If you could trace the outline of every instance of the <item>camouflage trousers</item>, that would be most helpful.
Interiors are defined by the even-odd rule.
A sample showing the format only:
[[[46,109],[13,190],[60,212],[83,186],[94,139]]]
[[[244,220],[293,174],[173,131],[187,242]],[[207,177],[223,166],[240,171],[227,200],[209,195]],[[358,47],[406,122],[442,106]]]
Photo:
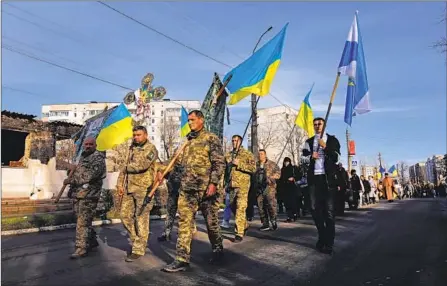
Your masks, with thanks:
[[[74,202],[74,210],[76,214],[77,218],[76,227],[76,236],[75,247],[86,251],[90,248],[91,244],[96,238],[96,233],[92,227],[92,223],[95,213],[98,201],[99,200],[85,199],[75,199]]]
[[[163,233],[167,236],[171,234],[174,224],[178,208],[178,204],[179,194],[178,192],[171,192],[168,194],[167,205],[167,213],[165,221],[165,229]],[[193,233],[196,232],[196,224],[194,219],[192,230]]]
[[[170,191],[168,195],[167,204],[167,215],[165,221],[165,227],[164,234],[167,236],[171,234],[175,220],[177,212],[178,206],[178,201],[179,195],[178,191],[176,192],[172,192]]]
[[[231,209],[235,217],[235,234],[238,236],[243,237],[246,230],[249,226],[246,219],[246,211],[248,203],[248,196],[249,186],[245,186],[242,188],[234,188],[230,189],[230,203]]]
[[[262,194],[258,194],[257,200],[258,204],[258,208],[261,221],[262,225],[266,225],[270,222],[276,222],[277,207],[276,194],[276,190],[275,188],[267,187],[267,188]]]
[[[179,220],[179,224],[177,244],[176,248],[177,250],[176,260],[189,263],[190,259],[192,237],[193,237],[195,221],[195,215],[198,210],[200,210],[205,220],[209,238],[213,252],[223,251],[223,242],[219,224],[218,212],[220,207],[219,202],[219,194],[211,198],[206,197],[205,191],[197,192],[186,192],[180,191],[178,204]]]
[[[146,206],[143,213],[139,216],[137,216],[139,213],[145,197],[146,190],[142,191],[124,195],[122,201],[121,212],[120,216],[124,226],[128,233],[131,241],[132,249],[132,253],[139,255],[144,255],[146,251],[147,243],[149,236],[149,224],[150,220],[149,216],[154,204],[153,200]]]

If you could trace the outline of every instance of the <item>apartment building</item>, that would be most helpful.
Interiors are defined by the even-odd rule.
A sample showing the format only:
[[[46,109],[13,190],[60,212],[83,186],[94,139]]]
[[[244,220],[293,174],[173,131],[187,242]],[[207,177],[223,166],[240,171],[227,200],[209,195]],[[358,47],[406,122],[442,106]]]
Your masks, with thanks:
[[[149,139],[158,149],[161,160],[166,160],[169,152],[170,156],[177,145],[181,142],[180,129],[181,107],[183,106],[187,110],[200,109],[201,105],[200,101],[194,100],[176,100],[165,99],[158,101],[152,101],[150,104],[150,116],[144,124],[148,131]],[[90,102],[86,103],[61,104],[45,105],[42,106],[42,121],[62,121],[80,124],[84,124],[86,120],[102,112],[106,107],[111,108],[120,104],[119,102]],[[133,117],[136,112],[136,105],[133,103],[127,106]]]

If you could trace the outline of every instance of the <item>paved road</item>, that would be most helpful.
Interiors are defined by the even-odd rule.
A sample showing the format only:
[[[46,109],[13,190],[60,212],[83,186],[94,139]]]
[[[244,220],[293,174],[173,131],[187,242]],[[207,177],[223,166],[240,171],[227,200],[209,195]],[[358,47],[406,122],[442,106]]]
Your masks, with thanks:
[[[191,269],[184,273],[170,274],[159,271],[166,263],[170,263],[175,253],[175,243],[158,244],[155,237],[162,231],[162,221],[153,221],[148,253],[140,261],[130,264],[123,261],[128,245],[127,236],[120,224],[97,229],[100,239],[100,249],[83,260],[74,261],[67,259],[73,248],[74,230],[63,230],[46,233],[22,235],[13,237],[2,237],[2,285],[94,285],[98,286],[115,285],[304,285],[415,285],[446,286],[447,277],[447,199],[413,199],[389,204],[385,202],[370,208],[348,213],[337,220],[336,254],[332,257],[314,251],[316,231],[310,218],[305,218],[295,224],[280,223],[279,228],[276,232],[261,233],[255,229],[260,226],[259,222],[254,222],[248,237],[240,244],[232,244],[232,235],[227,233],[224,245],[226,249],[226,263],[218,268],[207,264],[210,248],[202,220],[198,225],[199,229],[192,246],[193,256]]]

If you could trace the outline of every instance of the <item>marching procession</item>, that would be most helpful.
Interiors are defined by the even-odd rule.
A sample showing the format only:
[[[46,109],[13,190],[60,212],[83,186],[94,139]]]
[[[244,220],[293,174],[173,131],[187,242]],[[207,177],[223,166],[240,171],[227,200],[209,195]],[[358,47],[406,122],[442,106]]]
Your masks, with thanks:
[[[438,57],[425,51],[427,43],[446,28],[435,28],[429,19],[441,6],[433,4],[357,3],[171,3],[166,2],[128,3],[109,2],[16,4],[7,1],[1,5],[7,35],[2,35],[2,65],[7,85],[2,85],[2,134],[2,285],[233,285],[445,285],[447,255],[447,156],[443,139],[445,132],[445,66],[440,66]],[[42,117],[22,112],[34,112],[32,105],[39,105]],[[26,101],[9,93],[25,93],[33,99]],[[251,34],[258,35],[255,47],[247,45]],[[431,47],[445,49],[445,37]],[[154,77],[153,70],[162,85],[155,85]],[[26,28],[43,29],[42,35]],[[49,95],[48,103],[36,98]],[[360,21],[364,16],[364,29],[361,34]]]

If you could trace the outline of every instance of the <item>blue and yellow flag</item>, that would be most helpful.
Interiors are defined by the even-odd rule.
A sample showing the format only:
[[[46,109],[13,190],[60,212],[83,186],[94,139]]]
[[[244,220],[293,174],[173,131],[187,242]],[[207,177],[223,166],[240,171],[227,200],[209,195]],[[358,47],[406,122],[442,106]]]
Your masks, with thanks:
[[[126,107],[122,102],[109,116],[104,123],[98,135],[96,140],[97,146],[97,151],[103,151],[111,149],[115,146],[123,143],[128,139],[132,137],[132,118],[130,113]]]
[[[226,88],[230,91],[230,96],[229,105],[234,105],[252,93],[261,96],[267,95],[270,91],[271,84],[280,64],[286,32],[288,26],[288,22],[278,34],[246,60],[228,73],[225,76],[223,80],[225,82],[230,75],[233,75]]]
[[[398,174],[397,175],[397,170],[395,165],[393,165],[388,171],[389,174],[393,177],[397,176]]]
[[[181,127],[180,125],[181,136],[183,137],[187,136],[190,132],[191,130],[188,124],[188,113],[186,109],[182,106],[181,115]]]
[[[295,121],[295,124],[307,132],[309,138],[313,137],[315,134],[313,124],[314,116],[313,118],[313,113],[309,100],[310,95],[312,91],[314,85],[314,83],[304,99],[302,103],[298,114]]]

